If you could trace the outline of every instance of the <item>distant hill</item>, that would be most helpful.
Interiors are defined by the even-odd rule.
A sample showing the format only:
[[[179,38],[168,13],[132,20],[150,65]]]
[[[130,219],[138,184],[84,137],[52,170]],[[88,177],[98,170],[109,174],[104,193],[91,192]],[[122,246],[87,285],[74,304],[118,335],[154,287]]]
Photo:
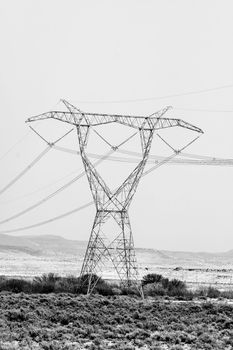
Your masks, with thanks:
[[[154,249],[137,249],[137,253],[138,261],[142,261],[149,266],[152,265],[170,266],[177,267],[190,267],[194,266],[196,267],[219,266],[233,265],[233,250],[225,252],[216,253],[202,252],[174,251],[170,251],[164,250],[159,251]]]
[[[84,250],[88,242],[83,241],[69,240],[59,236],[53,235],[21,236],[17,236],[17,237],[4,234],[0,234],[0,251],[4,250],[15,251],[21,251],[28,254],[33,255],[41,255],[66,254],[70,255],[71,254],[77,254],[78,249]]]
[[[43,235],[15,236],[0,234],[0,251],[9,252],[25,253],[31,255],[44,257],[43,256],[63,255],[76,256],[83,256],[87,245],[87,241],[70,240],[56,235]],[[136,248],[137,258],[138,262],[149,267],[153,265],[170,266],[178,267],[181,266],[214,266],[233,265],[233,250],[221,253],[194,252],[178,251],[171,251],[141,248]]]

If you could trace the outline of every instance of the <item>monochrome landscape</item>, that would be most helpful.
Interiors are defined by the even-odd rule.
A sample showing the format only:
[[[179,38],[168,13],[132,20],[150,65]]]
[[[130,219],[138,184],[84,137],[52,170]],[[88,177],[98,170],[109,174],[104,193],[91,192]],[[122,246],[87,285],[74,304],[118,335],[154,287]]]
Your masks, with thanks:
[[[233,350],[233,197],[232,193],[233,147],[233,44],[233,0],[227,0],[20,0],[0,1],[0,87],[1,109],[0,144],[0,350]]]
[[[71,275],[78,276],[80,272],[85,252],[87,245],[87,241],[69,240],[57,235],[39,235],[15,236],[0,234],[0,275],[31,278],[46,273],[53,272],[62,276]],[[170,278],[177,278],[189,283],[190,287],[206,284],[209,285],[217,285],[223,288],[232,288],[233,280],[233,250],[220,253],[198,252],[172,251],[160,250],[149,248],[136,248],[136,252],[140,276],[150,273],[157,273]],[[103,273],[103,277],[110,280],[117,277],[110,262],[106,267]]]

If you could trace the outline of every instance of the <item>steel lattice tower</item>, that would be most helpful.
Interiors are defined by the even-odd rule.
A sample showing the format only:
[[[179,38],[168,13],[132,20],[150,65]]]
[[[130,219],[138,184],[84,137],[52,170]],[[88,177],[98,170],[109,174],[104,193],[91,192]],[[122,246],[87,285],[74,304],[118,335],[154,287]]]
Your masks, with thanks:
[[[95,286],[96,280],[94,276],[99,274],[102,265],[106,259],[111,261],[117,273],[120,280],[127,286],[135,285],[140,289],[140,285],[134,247],[133,238],[128,211],[131,202],[135,193],[147,161],[150,150],[153,137],[155,130],[177,126],[189,129],[199,133],[203,133],[201,129],[180,119],[164,118],[163,115],[168,111],[169,107],[155,113],[149,117],[107,114],[87,113],[82,112],[64,99],[63,102],[68,109],[68,112],[58,111],[51,111],[28,119],[27,122],[51,118],[59,120],[76,126],[81,156],[96,208],[96,213],[84,259],[81,271],[81,276],[85,276],[88,280],[88,293],[92,291]],[[89,159],[86,152],[86,147],[88,143],[88,138],[91,128],[101,125],[117,123],[136,129],[140,135],[142,151],[142,158],[136,167],[119,187],[112,192]],[[111,242],[107,244],[103,232],[105,224],[110,218],[114,220],[119,228],[119,232]],[[117,150],[118,147],[112,147],[112,152]]]

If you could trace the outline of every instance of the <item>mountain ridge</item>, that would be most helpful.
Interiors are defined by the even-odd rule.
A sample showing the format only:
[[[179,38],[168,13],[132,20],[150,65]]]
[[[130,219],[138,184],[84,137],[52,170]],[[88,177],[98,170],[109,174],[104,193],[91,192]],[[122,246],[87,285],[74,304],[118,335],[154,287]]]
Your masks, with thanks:
[[[40,256],[57,254],[72,255],[76,255],[78,252],[82,254],[85,250],[87,245],[87,241],[79,240],[71,240],[58,235],[27,235],[15,236],[4,234],[0,234],[0,251],[21,252],[32,255],[40,255]],[[194,261],[199,264],[208,262],[212,264],[216,261],[220,263],[227,262],[233,259],[233,249],[225,252],[202,252],[182,251],[160,250],[152,248],[142,248],[138,247],[136,251],[138,255],[144,255],[146,261],[149,260],[157,261],[163,263],[168,263],[169,261],[173,264],[178,263],[186,263]]]

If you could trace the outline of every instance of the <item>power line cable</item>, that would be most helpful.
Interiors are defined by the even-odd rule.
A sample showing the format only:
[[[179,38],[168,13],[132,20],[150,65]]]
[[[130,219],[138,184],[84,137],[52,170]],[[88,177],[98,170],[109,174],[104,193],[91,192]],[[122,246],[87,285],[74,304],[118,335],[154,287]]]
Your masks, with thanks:
[[[72,210],[59,215],[47,220],[39,222],[35,224],[30,225],[21,227],[15,229],[5,230],[0,231],[0,234],[5,233],[10,233],[22,231],[41,226],[55,221],[59,220],[75,213],[90,206],[94,204],[94,201],[92,201]],[[143,176],[147,175],[150,172],[154,170],[160,166],[160,164],[157,164],[153,169],[149,169],[151,170],[143,175]],[[165,160],[169,161],[170,156]],[[172,156],[176,156],[176,154],[175,152]]]
[[[179,156],[182,156],[186,158],[192,158],[196,159],[207,160],[232,161],[232,159],[226,159],[218,157],[212,156],[200,155],[183,152],[179,152]],[[110,156],[105,160],[110,161],[117,161],[122,162],[137,163],[138,160],[134,158],[126,158],[114,156]],[[120,153],[138,158],[142,157],[141,153],[133,151],[131,151],[123,149],[117,149],[117,152]],[[63,147],[59,146],[54,146],[54,149],[59,151],[68,153],[76,155],[81,153],[80,152],[76,150]],[[154,155],[149,155],[148,159],[151,160],[159,160],[164,159],[164,156]],[[91,152],[87,153],[89,157],[98,159],[102,156],[101,155],[94,153],[89,153]]]
[[[59,220],[75,213],[92,205],[93,205],[94,202],[92,201],[93,202],[89,202],[79,207],[62,214],[54,217],[50,219],[34,224],[27,226],[22,227],[15,229],[6,230],[0,231],[0,235],[2,233],[10,233],[22,231],[38,227],[52,222],[55,221]]]
[[[191,108],[174,107],[175,110],[191,111],[195,112],[199,112],[216,113],[233,113],[233,110],[217,110],[211,109]]]
[[[39,192],[40,192],[45,189],[52,187],[56,184],[58,183],[77,172],[77,170],[75,170],[60,178],[55,180],[56,181],[51,182],[48,184],[33,191],[17,197],[3,202],[0,202],[0,204],[6,204],[14,202],[19,200],[25,198],[29,197]]]
[[[67,183],[49,195],[40,200],[34,204],[19,212],[1,221],[0,222],[1,226],[3,224],[19,217],[38,207],[52,198],[56,195],[63,191],[85,175],[85,171],[84,171],[72,179]],[[100,159],[96,162],[95,161],[94,166],[98,166],[107,156],[113,152],[113,150],[111,150]]]
[[[194,159],[171,159],[166,165],[187,165],[220,166],[233,166],[233,159],[226,159],[214,157],[188,154],[182,152],[178,155]],[[68,174],[34,191],[30,192],[18,197],[8,200],[9,201],[0,202],[1,205],[11,203],[31,196],[48,188],[53,187],[57,183],[70,176],[77,172],[77,169]],[[129,158],[113,156],[110,156],[104,160],[110,161],[131,164],[137,164],[139,159],[135,158]],[[163,156],[151,155],[146,163],[151,164],[155,164],[155,162],[163,161],[166,158]],[[100,159],[101,155],[96,154],[88,153],[88,156],[96,159]],[[78,151],[76,151],[65,149],[64,152],[73,153],[77,154]],[[57,149],[62,147],[57,147]],[[140,156],[140,153],[137,154]]]
[[[52,218],[35,224],[14,229],[0,231],[0,233],[10,233],[22,231],[37,227],[56,221],[66,217],[73,214],[94,204],[93,200],[92,202],[89,202],[79,207],[60,215],[56,216]],[[159,167],[167,162],[169,164],[172,159],[178,154],[174,153],[165,159],[160,162],[150,169],[148,171],[144,172],[143,177],[147,175],[151,172],[155,170]],[[232,161],[232,166],[233,164],[233,159]]]
[[[72,102],[82,103],[97,104],[108,104],[127,103],[144,102],[156,100],[158,100],[170,98],[179,97],[198,94],[207,93],[224,89],[232,88],[233,84],[226,84],[228,85],[215,86],[217,87],[202,89],[196,90],[180,93],[171,94],[154,97],[143,98],[131,99],[111,100],[108,101],[104,100],[100,101],[76,100],[72,100]]]
[[[2,224],[12,220],[20,216],[37,207],[51,198],[68,187],[85,174],[85,170],[83,172],[70,181],[66,184],[48,196],[44,198],[32,206],[6,219],[1,221],[0,224]],[[198,135],[198,137],[194,139],[181,149],[181,150],[177,151],[172,147],[162,138],[158,135],[165,144],[174,151],[174,154],[164,159],[155,165],[144,173],[143,176],[145,176],[162,165],[168,162],[174,158],[175,156],[179,154],[199,137]],[[109,152],[98,160],[94,165],[96,166],[102,161],[106,158],[118,148],[114,148]],[[135,134],[129,138],[125,141],[120,144],[120,145],[124,144],[128,140],[135,135]],[[77,207],[74,211],[74,212],[79,209]],[[69,215],[66,212],[65,216]],[[61,217],[63,217],[63,213],[62,215]],[[47,221],[45,222],[49,222],[51,221]]]
[[[47,143],[48,145],[31,163],[12,180],[3,188],[0,191],[0,195],[4,193],[7,190],[13,185],[24,175],[44,157],[46,153],[48,153],[53,146],[54,145],[69,134],[69,133],[73,131],[73,128],[66,133],[54,142],[52,143]]]
[[[24,140],[30,133],[30,131],[29,131],[21,138],[8,149],[8,151],[7,151],[0,157],[0,161],[6,157],[13,149],[23,141],[24,141]]]
[[[22,171],[12,180],[3,188],[0,191],[0,195],[2,194],[14,184],[24,175],[35,165],[39,162],[41,158],[43,158],[45,154],[49,151],[50,151],[51,147],[52,146],[49,146],[41,152],[26,168]]]
[[[0,220],[0,225],[10,221],[19,217],[25,214],[41,205],[49,200],[70,186],[86,174],[85,169],[83,172],[58,189],[54,192],[42,199],[36,203],[17,213],[1,221]],[[104,155],[100,157],[101,158],[92,165],[95,166],[95,167],[99,165],[103,160],[109,156],[114,152],[122,145],[126,143],[130,139],[137,134],[135,133],[134,133],[122,142],[118,146],[114,147],[111,145],[111,150]],[[63,136],[58,139],[53,143],[50,143],[45,140],[41,135],[37,133],[37,131],[32,128],[33,131],[48,144],[49,144],[49,147],[52,147],[64,137],[70,133],[73,129],[68,132]]]

